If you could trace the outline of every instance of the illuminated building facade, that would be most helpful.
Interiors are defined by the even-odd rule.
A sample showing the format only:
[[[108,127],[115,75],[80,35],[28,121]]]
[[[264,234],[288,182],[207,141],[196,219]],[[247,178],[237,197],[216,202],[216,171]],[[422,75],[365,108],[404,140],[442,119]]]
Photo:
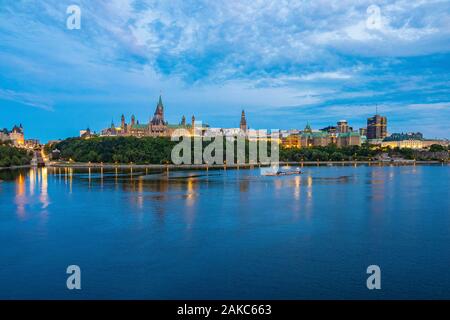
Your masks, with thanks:
[[[25,145],[24,130],[22,124],[18,125],[20,126],[15,125],[12,129],[13,130],[9,131],[6,129],[1,130],[0,133],[0,141],[11,141],[15,146],[22,147]]]
[[[398,148],[403,149],[401,148],[420,149],[426,149],[430,147],[431,145],[435,144],[447,147],[449,146],[449,141],[447,140],[422,140],[408,139],[406,140],[384,140],[381,144],[382,147]]]
[[[350,128],[346,122],[339,121],[337,127],[327,127],[321,130],[317,131],[312,130],[311,126],[308,123],[302,133],[289,135],[283,138],[281,142],[283,147],[288,148],[317,147],[324,147],[335,143],[338,147],[355,146],[361,146],[361,135],[357,132],[349,131],[351,127]],[[338,133],[339,130],[347,131],[343,133]]]
[[[384,139],[381,143],[381,147],[400,148],[421,149],[425,149],[430,147],[431,145],[436,144],[441,145],[446,147],[450,144],[448,140],[424,139],[423,134],[419,132],[412,132],[408,133],[394,133]]]
[[[281,143],[284,148],[300,148],[301,146],[300,135],[298,134],[292,134],[282,138]]]

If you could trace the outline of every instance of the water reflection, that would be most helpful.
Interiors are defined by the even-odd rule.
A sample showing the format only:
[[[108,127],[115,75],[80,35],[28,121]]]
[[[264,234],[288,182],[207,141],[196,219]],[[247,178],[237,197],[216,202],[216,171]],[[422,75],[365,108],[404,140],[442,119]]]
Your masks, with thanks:
[[[69,190],[70,194],[71,194],[73,190],[72,191],[73,179],[73,168],[69,168],[68,170],[69,180]]]
[[[24,218],[25,216],[25,206],[27,202],[27,199],[25,194],[26,190],[25,179],[21,172],[16,180],[16,194],[15,199],[16,207],[16,211],[19,218]]]
[[[312,189],[313,185],[313,181],[312,176],[309,175],[307,178],[307,196],[309,201],[311,201],[313,193],[312,194],[313,187]]]
[[[35,191],[36,179],[36,171],[35,169],[31,169],[29,173],[29,179],[30,183],[29,184],[30,195],[33,196]]]
[[[143,209],[144,203],[144,195],[143,188],[144,190],[143,180],[141,179],[138,180],[137,197],[137,201],[138,207],[139,209]],[[102,178],[102,187],[103,185],[103,176]]]
[[[157,298],[173,292],[170,298],[209,297],[213,288],[221,288],[224,297],[253,298],[272,297],[276,298],[335,297],[341,293],[344,281],[350,298],[359,297],[366,291],[359,284],[351,285],[355,268],[375,262],[389,267],[390,275],[403,281],[396,291],[403,294],[410,281],[407,293],[435,292],[448,293],[447,278],[429,282],[449,264],[448,248],[450,223],[448,167],[382,167],[374,165],[370,167],[357,166],[305,167],[303,176],[268,177],[259,175],[259,170],[220,170],[180,172],[169,172],[141,169],[103,168],[80,169],[54,168],[0,172],[0,234],[5,241],[0,254],[0,260],[7,271],[0,274],[4,297],[15,291],[18,298],[26,298],[22,285],[28,283],[40,290],[30,293],[30,297],[65,298],[64,290],[60,293],[48,288],[48,283],[59,282],[53,272],[38,272],[44,268],[54,270],[73,262],[73,257],[91,273],[93,279],[101,279],[84,293],[83,298],[104,296],[118,291],[110,298]],[[242,296],[242,287],[236,288],[233,281],[224,284],[222,275],[230,279],[246,279],[246,285],[254,289],[254,296]],[[426,286],[421,286],[403,277],[410,267]],[[334,264],[339,272],[349,277],[336,281],[335,273],[322,272]],[[21,282],[8,275],[19,274],[28,278]],[[317,286],[317,280],[324,277],[329,286]],[[129,287],[137,288],[138,292],[129,295]],[[116,279],[112,285],[103,279]],[[131,269],[140,271],[127,273]]]
[[[14,196],[15,209],[17,216],[21,219],[26,218],[28,209],[33,210],[35,204],[39,204],[41,213],[45,216],[47,212],[46,210],[50,204],[50,199],[48,191],[48,168],[42,168],[40,169],[32,168],[28,170],[19,170],[6,175],[3,171],[2,178],[8,177],[8,181],[14,177],[15,191],[15,198]]]
[[[294,179],[294,190],[293,192],[295,201],[296,200],[300,200],[300,192],[301,178],[300,176],[296,176]]]
[[[308,175],[306,183],[306,188],[307,186],[306,193],[307,193],[305,205],[305,214],[307,219],[309,220],[312,216],[314,207],[313,206],[313,180],[311,175]]]
[[[249,191],[249,187],[250,181],[246,179],[241,179],[239,182],[239,191],[242,193],[247,193]]]
[[[194,224],[196,212],[200,206],[209,201],[228,201],[233,198],[243,209],[239,211],[244,213],[255,208],[254,199],[272,199],[273,205],[287,203],[286,208],[294,213],[304,213],[307,218],[311,217],[321,198],[328,190],[332,190],[333,202],[338,189],[350,185],[364,184],[368,189],[369,211],[374,214],[380,214],[386,210],[389,204],[388,197],[397,178],[412,174],[416,175],[421,167],[386,167],[374,166],[365,168],[357,167],[335,167],[322,168],[308,167],[303,176],[269,177],[259,176],[259,170],[234,170],[192,171],[188,172],[129,168],[124,170],[118,167],[107,169],[102,167],[81,169],[65,168],[46,168],[0,172],[0,178],[5,181],[14,180],[15,186],[15,206],[18,217],[25,218],[29,202],[40,203],[40,210],[47,210],[51,203],[49,189],[55,189],[63,182],[68,188],[56,192],[65,192],[69,194],[89,191],[99,193],[114,191],[124,193],[121,197],[126,198],[126,203],[142,213],[151,211],[161,216],[165,215],[173,203],[182,206],[188,226]],[[326,191],[319,192],[318,199],[314,199],[319,189]]]
[[[372,215],[374,218],[378,217],[382,215],[385,209],[385,197],[386,189],[385,191],[386,182],[389,178],[389,174],[384,167],[378,167],[368,173],[368,181],[371,193],[370,194],[371,198],[370,205],[370,212],[374,214]]]
[[[43,167],[41,171],[40,169],[41,176],[40,193],[40,201],[42,205],[42,209],[46,209],[50,203],[48,193],[48,169]],[[32,172],[35,169],[31,169]]]
[[[194,205],[195,201],[195,196],[196,196],[194,192],[194,185],[195,181],[194,178],[188,178],[187,181],[187,189],[186,204],[188,207],[192,207]]]

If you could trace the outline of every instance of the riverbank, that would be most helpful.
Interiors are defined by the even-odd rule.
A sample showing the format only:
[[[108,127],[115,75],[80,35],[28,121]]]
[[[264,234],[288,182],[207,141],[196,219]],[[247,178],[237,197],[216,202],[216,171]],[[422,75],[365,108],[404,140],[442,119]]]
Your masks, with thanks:
[[[50,168],[64,168],[85,169],[89,168],[118,169],[141,169],[164,170],[206,170],[229,169],[252,169],[256,168],[269,167],[268,164],[239,164],[208,165],[204,164],[198,165],[185,165],[163,164],[127,164],[95,163],[63,162],[49,162],[46,166]],[[380,166],[390,166],[394,165],[398,166],[425,165],[448,165],[450,162],[432,161],[424,161],[402,160],[400,161],[315,161],[293,162],[280,162],[279,166],[293,166],[297,167],[310,166],[353,166],[357,165]],[[23,166],[0,167],[0,171],[8,170],[29,169],[33,167],[32,165],[21,165]]]
[[[0,171],[3,170],[9,170],[24,169],[28,169],[32,167],[32,165],[22,165],[20,166],[16,166],[4,167],[0,167]]]
[[[208,165],[204,164],[194,165],[154,164],[127,164],[95,163],[60,162],[51,162],[46,166],[57,168],[89,168],[118,169],[143,169],[166,170],[192,170],[237,169],[250,169],[262,167],[268,167],[271,165],[265,164],[220,164]],[[357,165],[380,166],[389,166],[396,165],[400,166],[411,165],[438,165],[436,164],[448,165],[449,162],[433,161],[396,160],[398,161],[314,161],[292,162],[279,162],[280,166],[294,166],[298,167],[307,166],[344,166]]]

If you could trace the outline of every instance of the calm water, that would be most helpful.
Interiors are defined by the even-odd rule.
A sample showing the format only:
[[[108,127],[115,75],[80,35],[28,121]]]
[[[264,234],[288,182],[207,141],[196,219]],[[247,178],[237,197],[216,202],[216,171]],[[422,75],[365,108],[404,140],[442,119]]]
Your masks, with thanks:
[[[258,170],[171,172],[169,176],[141,171],[99,171],[51,169],[0,172],[0,243],[0,298],[147,298],[151,299],[282,298],[450,298],[450,253],[449,166],[374,167],[360,166],[306,167],[303,176],[261,177]],[[82,272],[82,290],[75,292],[66,289],[66,267],[72,264],[80,265]],[[369,291],[366,287],[366,267],[372,264],[380,265],[382,272],[382,291]]]

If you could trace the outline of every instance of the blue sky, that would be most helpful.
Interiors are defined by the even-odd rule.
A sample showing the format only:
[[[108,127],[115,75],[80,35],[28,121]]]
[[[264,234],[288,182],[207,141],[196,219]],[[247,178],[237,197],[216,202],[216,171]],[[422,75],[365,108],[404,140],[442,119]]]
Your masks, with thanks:
[[[166,108],[166,119],[177,124],[183,114],[189,119],[191,115],[215,127],[238,127],[241,108],[246,110],[249,125],[253,128],[303,128],[308,121],[315,129],[347,119],[354,128],[365,127],[366,118],[374,113],[377,104],[380,113],[388,117],[390,132],[421,131],[428,137],[450,138],[450,0],[413,1],[409,0],[391,1],[331,0],[327,1],[241,0],[194,1],[190,0],[151,1],[137,0],[81,1],[46,0],[0,0],[0,127],[11,127],[16,123],[23,123],[28,138],[35,137],[44,141],[78,135],[78,131],[88,126],[95,130],[109,126],[113,118],[117,124],[122,113],[129,118],[133,113],[142,122],[147,122],[152,115],[161,91]],[[66,29],[67,7],[73,3],[81,7],[81,30]],[[374,13],[372,5],[379,7],[380,17],[374,27],[367,23]]]

